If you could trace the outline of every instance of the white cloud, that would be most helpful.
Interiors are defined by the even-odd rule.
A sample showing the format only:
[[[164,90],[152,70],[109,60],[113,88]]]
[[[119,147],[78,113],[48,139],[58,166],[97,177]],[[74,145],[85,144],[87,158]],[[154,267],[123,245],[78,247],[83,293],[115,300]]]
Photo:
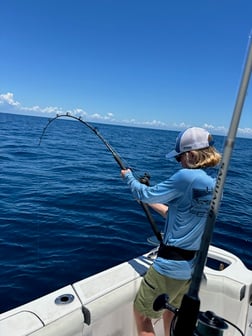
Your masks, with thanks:
[[[157,120],[153,120],[151,121],[147,121],[143,122],[143,124],[149,126],[161,127],[165,127],[168,125],[165,123]]]
[[[65,111],[75,116],[87,117],[86,116],[88,115],[87,112],[80,108],[75,108],[77,109],[69,110]],[[64,111],[60,112],[63,113],[64,113]]]
[[[245,128],[241,129],[243,128],[238,128],[238,132],[241,134],[242,134],[246,136],[252,136],[252,128]]]
[[[174,129],[184,129],[188,127],[192,126],[192,125],[184,123],[184,122],[177,124],[175,121],[172,125]]]
[[[0,104],[3,105],[12,106],[18,108],[20,105],[20,103],[16,101],[14,101],[14,97],[13,93],[7,92],[9,93],[4,94],[0,94]]]
[[[212,125],[210,125],[206,123],[205,124],[204,123],[202,127],[208,129],[212,129],[216,128]]]

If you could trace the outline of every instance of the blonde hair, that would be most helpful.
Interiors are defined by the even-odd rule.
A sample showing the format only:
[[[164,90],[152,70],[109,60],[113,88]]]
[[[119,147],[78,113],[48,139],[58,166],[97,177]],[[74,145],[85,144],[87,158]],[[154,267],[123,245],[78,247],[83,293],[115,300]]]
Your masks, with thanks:
[[[187,167],[193,169],[211,167],[213,167],[220,163],[221,159],[221,154],[212,146],[202,149],[195,150],[189,151],[192,153],[191,157],[187,156]]]

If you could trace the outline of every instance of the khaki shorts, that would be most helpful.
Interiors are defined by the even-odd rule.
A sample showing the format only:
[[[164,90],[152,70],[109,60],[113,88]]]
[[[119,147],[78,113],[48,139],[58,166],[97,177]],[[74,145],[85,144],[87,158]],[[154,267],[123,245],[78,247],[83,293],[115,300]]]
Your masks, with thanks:
[[[181,280],[170,278],[160,274],[154,270],[152,266],[151,266],[142,280],[140,287],[135,299],[134,303],[134,307],[138,312],[144,316],[155,319],[161,317],[163,313],[162,310],[157,312],[153,310],[153,303],[158,296],[162,294],[168,294],[169,298],[169,302],[173,307],[179,308],[181,304],[184,294],[188,292],[190,280]]]

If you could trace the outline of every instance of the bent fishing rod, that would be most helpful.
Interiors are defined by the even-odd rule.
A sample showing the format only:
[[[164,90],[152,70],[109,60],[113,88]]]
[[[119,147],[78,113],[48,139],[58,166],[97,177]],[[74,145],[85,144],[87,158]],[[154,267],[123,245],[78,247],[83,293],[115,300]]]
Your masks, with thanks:
[[[113,156],[115,160],[121,169],[123,170],[127,169],[119,155],[113,148],[109,143],[101,134],[96,127],[93,126],[89,123],[85,121],[80,117],[75,116],[70,114],[71,113],[66,113],[64,114],[58,114],[53,118],[49,120],[47,124],[44,128],[42,134],[40,138],[39,144],[40,144],[45,133],[50,124],[57,119],[62,117],[66,117],[74,119],[80,122],[84,125],[88,127],[104,144]],[[156,224],[150,212],[148,205],[140,201],[138,203],[140,204],[143,209],[148,220],[155,235],[160,242],[162,242],[162,236],[158,229]],[[144,184],[148,185],[149,181],[149,177],[146,173],[144,176],[139,178],[139,181]]]
[[[199,296],[199,291],[208,250],[211,240],[215,223],[223,192],[225,182],[237,131],[244,103],[252,69],[252,30],[249,39],[245,62],[240,84],[231,121],[227,137],[225,143],[223,155],[220,166],[212,199],[205,224],[205,229],[203,234],[199,251],[197,255],[196,263],[188,293],[184,295],[178,315],[176,324],[174,330],[174,336],[190,336],[195,335],[194,331],[198,316],[200,303]]]

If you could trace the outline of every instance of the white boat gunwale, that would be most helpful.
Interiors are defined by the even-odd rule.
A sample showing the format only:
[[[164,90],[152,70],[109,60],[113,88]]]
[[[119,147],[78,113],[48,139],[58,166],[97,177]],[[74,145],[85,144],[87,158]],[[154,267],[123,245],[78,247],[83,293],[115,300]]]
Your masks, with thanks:
[[[67,286],[21,306],[0,314],[0,335],[17,336],[33,335],[37,336],[50,335],[54,336],[59,334],[67,336],[116,335],[136,335],[132,307],[134,298],[143,276],[155,257],[157,248],[148,253],[120,264]],[[211,245],[208,254],[209,258],[219,262],[220,268],[205,266],[200,292],[201,310],[211,310],[221,317],[228,319],[232,318],[234,323],[243,330],[246,336],[252,336],[252,271],[248,270],[239,258],[227,251],[218,248]],[[229,328],[225,335],[236,335],[234,328]],[[159,330],[162,321],[154,326]],[[226,267],[222,269],[222,262]],[[229,311],[232,307],[233,313]]]

